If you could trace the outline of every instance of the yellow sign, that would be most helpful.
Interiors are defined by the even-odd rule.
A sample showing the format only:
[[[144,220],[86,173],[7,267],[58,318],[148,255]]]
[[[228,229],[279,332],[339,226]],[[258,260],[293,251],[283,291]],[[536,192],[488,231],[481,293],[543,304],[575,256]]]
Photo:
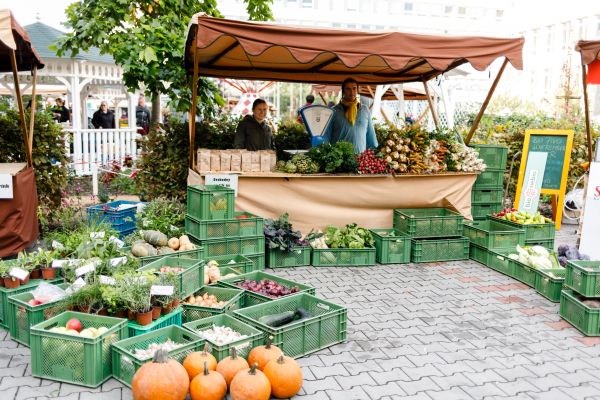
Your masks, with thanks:
[[[556,224],[556,230],[560,229],[568,175],[574,130],[526,130],[517,185],[515,201],[515,207],[518,207],[528,158],[530,152],[543,152],[547,153],[547,159],[542,182],[541,193],[552,195],[553,216]]]

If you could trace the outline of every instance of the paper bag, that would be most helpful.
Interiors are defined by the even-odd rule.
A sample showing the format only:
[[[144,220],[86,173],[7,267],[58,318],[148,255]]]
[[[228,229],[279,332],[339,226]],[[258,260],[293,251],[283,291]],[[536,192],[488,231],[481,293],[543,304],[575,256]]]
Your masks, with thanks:
[[[268,151],[261,151],[260,154],[260,172],[270,172],[271,170],[271,153]]]
[[[200,173],[209,172],[211,169],[211,150],[209,149],[198,149],[197,154],[197,165],[198,170]]]
[[[242,150],[241,153],[241,164],[242,172],[251,172],[252,170],[252,153],[248,151]]]
[[[260,172],[261,168],[261,155],[258,151],[254,151],[252,152],[251,153],[251,161],[252,159],[251,166],[251,171],[254,172]]]
[[[231,155],[231,169],[229,169],[233,172],[241,172],[242,170],[242,158],[241,151],[237,150],[232,150],[230,151]]]
[[[219,152],[213,151],[212,153],[211,151],[211,156],[210,160],[211,160],[210,164],[211,168],[210,168],[212,172],[219,172],[221,169],[221,160],[220,154]]]

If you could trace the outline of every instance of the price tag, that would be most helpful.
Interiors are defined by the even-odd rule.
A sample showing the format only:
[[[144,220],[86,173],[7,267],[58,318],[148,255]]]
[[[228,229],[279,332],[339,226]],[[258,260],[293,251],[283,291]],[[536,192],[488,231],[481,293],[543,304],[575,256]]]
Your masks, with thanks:
[[[61,243],[55,240],[53,240],[51,245],[52,245],[53,250],[54,249],[60,250],[64,249],[64,245]]]
[[[86,285],[86,283],[82,278],[78,278],[73,284],[72,287],[76,289],[80,288]]]
[[[9,275],[13,277],[21,280],[25,280],[28,277],[29,273],[29,272],[23,269],[18,267],[14,267],[9,271]]]
[[[151,288],[150,294],[153,295],[163,295],[168,296],[173,295],[174,291],[174,287],[172,286],[171,286],[152,285]]]
[[[123,241],[118,238],[114,236],[110,236],[109,240],[107,240],[111,243],[115,243],[118,248],[122,248],[125,244]]]
[[[56,259],[52,261],[52,268],[59,268],[63,267],[64,264],[71,264],[69,263],[73,260],[63,259]]]
[[[99,231],[101,232],[90,232],[90,238],[93,239],[100,238],[104,238],[105,236],[105,232],[103,231]]]
[[[79,277],[87,273],[94,271],[96,267],[94,264],[95,263],[90,263],[76,269],[75,272],[76,276]]]
[[[116,281],[114,278],[102,275],[100,275],[99,278],[99,280],[101,284],[110,285],[116,285]]]
[[[110,263],[112,267],[115,267],[119,265],[120,264],[125,264],[127,261],[127,257],[125,256],[121,256],[123,257],[119,257],[110,259]]]

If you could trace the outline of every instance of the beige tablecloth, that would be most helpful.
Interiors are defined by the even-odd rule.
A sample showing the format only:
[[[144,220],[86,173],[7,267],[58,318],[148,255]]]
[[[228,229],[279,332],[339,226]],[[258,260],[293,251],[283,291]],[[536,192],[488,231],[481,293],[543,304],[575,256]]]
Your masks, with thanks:
[[[289,213],[293,226],[306,234],[313,228],[323,229],[328,224],[340,226],[354,222],[369,228],[379,228],[392,227],[393,208],[402,208],[450,207],[461,213],[467,218],[471,219],[471,190],[477,174],[448,173],[447,174],[425,175],[381,176],[374,177],[362,176],[306,176],[279,174],[257,175],[240,175],[238,179],[238,195],[236,199],[236,209],[246,211],[267,218],[275,218],[285,211]],[[190,169],[188,184],[202,184],[202,177]]]

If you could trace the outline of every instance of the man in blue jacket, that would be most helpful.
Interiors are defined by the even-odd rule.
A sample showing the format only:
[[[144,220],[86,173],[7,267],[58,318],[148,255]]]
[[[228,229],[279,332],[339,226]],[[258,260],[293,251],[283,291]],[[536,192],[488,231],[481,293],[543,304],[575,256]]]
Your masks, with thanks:
[[[358,86],[357,81],[351,78],[347,78],[342,84],[342,101],[333,107],[334,113],[333,120],[324,134],[324,138],[325,142],[334,143],[341,141],[353,142],[356,154],[364,151],[368,148],[373,148],[379,146],[376,137],[368,107],[359,103]]]

